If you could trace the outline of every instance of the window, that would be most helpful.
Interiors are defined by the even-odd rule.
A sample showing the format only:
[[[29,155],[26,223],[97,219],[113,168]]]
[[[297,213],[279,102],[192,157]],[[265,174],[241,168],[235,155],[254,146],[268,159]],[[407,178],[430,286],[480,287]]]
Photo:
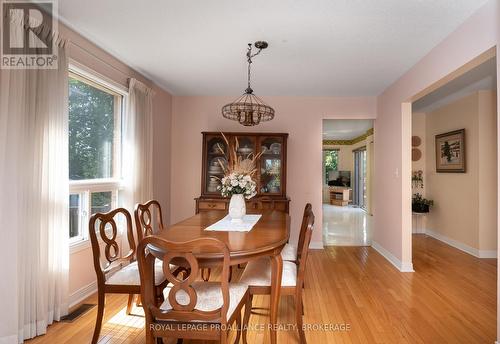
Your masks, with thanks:
[[[96,78],[83,75],[77,72],[71,72],[69,76],[69,101],[68,108],[69,120],[68,124],[69,138],[69,180],[70,186],[69,207],[69,235],[71,243],[87,240],[87,227],[90,216],[98,212],[105,212],[109,211],[117,206],[121,175],[121,125],[124,94]]]
[[[329,172],[332,171],[337,171],[338,167],[338,150],[326,149],[324,150],[323,151],[323,181],[325,185],[328,184],[329,178]]]

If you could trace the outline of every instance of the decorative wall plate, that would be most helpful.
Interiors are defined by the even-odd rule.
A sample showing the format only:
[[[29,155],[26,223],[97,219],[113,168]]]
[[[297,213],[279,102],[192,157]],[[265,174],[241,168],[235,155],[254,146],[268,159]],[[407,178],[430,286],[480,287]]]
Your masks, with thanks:
[[[418,161],[420,160],[422,156],[422,152],[417,148],[413,148],[412,151],[412,161]]]

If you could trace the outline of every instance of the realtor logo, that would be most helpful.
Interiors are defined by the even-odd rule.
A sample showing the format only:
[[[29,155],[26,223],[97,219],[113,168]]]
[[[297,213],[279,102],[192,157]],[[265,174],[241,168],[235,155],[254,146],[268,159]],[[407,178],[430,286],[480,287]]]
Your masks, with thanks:
[[[0,68],[7,69],[57,69],[57,47],[54,46],[56,39],[52,39],[57,31],[57,21],[54,14],[57,7],[55,0],[34,1],[4,0],[0,0],[1,6],[1,11],[0,16],[2,32],[1,39]]]

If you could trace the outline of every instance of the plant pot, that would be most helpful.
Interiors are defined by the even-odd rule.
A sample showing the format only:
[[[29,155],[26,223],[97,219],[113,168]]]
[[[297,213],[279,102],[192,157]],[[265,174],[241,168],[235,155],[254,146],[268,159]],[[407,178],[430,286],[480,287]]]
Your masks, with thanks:
[[[243,222],[243,218],[246,214],[246,206],[245,199],[243,194],[233,194],[230,200],[229,207],[229,215],[231,218],[231,222],[235,223],[239,223]]]
[[[416,213],[428,213],[430,210],[429,205],[425,204],[417,203],[413,203],[412,206],[412,211]]]

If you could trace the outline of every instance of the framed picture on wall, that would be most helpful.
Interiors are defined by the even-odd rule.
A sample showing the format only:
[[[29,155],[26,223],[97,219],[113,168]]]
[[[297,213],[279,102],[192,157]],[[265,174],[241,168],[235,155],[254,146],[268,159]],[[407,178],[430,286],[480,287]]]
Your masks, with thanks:
[[[465,142],[465,129],[458,130],[441,134],[435,136],[436,164],[436,172],[453,173],[465,173],[466,169]]]

